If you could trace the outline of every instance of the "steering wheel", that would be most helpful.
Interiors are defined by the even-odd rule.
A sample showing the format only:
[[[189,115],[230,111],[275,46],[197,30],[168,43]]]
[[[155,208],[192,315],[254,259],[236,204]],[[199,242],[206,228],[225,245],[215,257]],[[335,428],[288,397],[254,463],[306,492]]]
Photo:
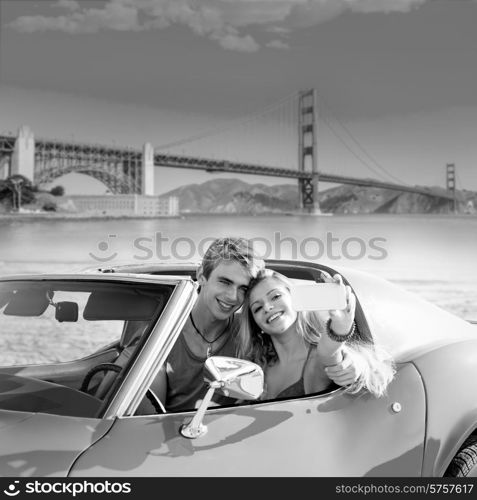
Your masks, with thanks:
[[[88,388],[91,381],[94,376],[98,373],[104,371],[104,372],[111,371],[118,373],[122,371],[122,367],[113,363],[103,363],[96,366],[89,370],[84,379],[80,388],[80,391],[88,393]],[[161,414],[165,413],[165,409],[159,399],[150,388],[146,393],[147,398],[155,409],[156,413]]]

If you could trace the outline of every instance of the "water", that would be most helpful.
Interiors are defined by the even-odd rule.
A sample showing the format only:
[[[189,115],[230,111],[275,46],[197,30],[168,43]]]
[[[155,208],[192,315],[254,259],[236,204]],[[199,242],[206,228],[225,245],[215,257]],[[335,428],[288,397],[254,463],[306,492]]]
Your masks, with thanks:
[[[178,219],[42,220],[0,220],[0,274],[75,270],[85,267],[129,262],[178,261],[198,261],[212,238],[231,235],[253,238],[259,252],[266,257],[300,259],[318,261],[325,264],[357,268],[397,282],[406,288],[467,319],[477,319],[477,267],[474,260],[477,253],[477,218],[462,216],[390,215],[328,216],[190,216]]]

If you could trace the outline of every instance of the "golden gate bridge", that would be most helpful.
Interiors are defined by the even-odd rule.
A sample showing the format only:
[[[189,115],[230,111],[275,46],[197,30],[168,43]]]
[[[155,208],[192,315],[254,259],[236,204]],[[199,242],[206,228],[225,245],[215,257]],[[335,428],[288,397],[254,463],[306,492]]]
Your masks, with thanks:
[[[79,173],[90,176],[102,182],[112,194],[136,194],[154,195],[155,176],[161,173],[155,167],[187,169],[288,178],[298,181],[301,210],[319,214],[318,191],[321,182],[381,188],[418,194],[447,200],[455,206],[456,198],[454,165],[447,165],[446,189],[441,188],[409,185],[397,178],[378,163],[352,134],[348,128],[320,105],[319,115],[316,89],[311,89],[295,93],[257,112],[220,127],[166,144],[154,146],[146,142],[141,149],[52,139],[35,138],[27,125],[20,128],[18,135],[0,135],[0,179],[16,174],[24,175],[38,185],[50,183],[55,179],[69,173]],[[373,177],[353,176],[324,171],[318,161],[318,153],[323,144],[318,142],[318,127],[327,129],[352,156],[354,163]]]

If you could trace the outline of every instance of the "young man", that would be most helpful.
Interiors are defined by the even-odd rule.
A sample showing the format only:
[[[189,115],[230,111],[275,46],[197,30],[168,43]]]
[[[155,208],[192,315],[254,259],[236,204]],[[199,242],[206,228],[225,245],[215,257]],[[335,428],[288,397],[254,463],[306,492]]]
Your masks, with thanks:
[[[254,251],[251,241],[243,238],[222,238],[214,241],[208,249],[197,272],[197,279],[200,286],[198,298],[182,331],[167,359],[151,387],[169,412],[194,409],[198,401],[203,399],[207,390],[203,377],[203,365],[208,356],[216,355],[236,357],[237,348],[234,337],[240,323],[236,313],[243,304],[250,280],[264,267],[264,262]],[[348,356],[342,362],[329,368],[328,376],[339,385],[345,385],[355,380],[358,374],[355,362]],[[218,404],[230,404],[236,401],[216,393],[212,401]]]
[[[249,282],[264,265],[263,260],[257,256],[250,241],[243,238],[222,238],[214,241],[208,249],[197,272],[197,278],[200,288],[198,298],[189,317],[164,366],[159,373],[151,388],[164,403],[167,411],[179,411],[194,408],[198,400],[202,400],[207,390],[203,378],[203,365],[208,356],[216,355],[236,357],[236,348],[234,339],[238,324],[235,314],[243,303]],[[219,404],[233,403],[232,399],[216,394],[213,400]]]

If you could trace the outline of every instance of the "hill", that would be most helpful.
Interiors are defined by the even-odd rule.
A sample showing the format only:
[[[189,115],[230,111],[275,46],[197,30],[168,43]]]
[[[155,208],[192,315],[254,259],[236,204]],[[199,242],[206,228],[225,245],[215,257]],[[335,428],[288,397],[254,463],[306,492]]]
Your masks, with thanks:
[[[189,184],[165,193],[160,197],[177,196],[179,200],[180,212],[185,213],[205,213],[256,214],[294,212],[298,211],[298,186],[294,184],[283,184],[271,186],[263,184],[250,184],[238,179],[216,179],[199,184]],[[449,213],[449,205],[446,200],[413,193],[407,193],[379,188],[340,185],[336,187],[320,191],[319,198],[321,211],[325,213],[347,214],[384,213]],[[477,193],[463,190],[458,193],[464,201],[458,204],[458,213],[473,213],[477,203]]]
[[[216,179],[200,184],[190,184],[165,193],[161,197],[175,196],[179,197],[179,205],[182,213],[261,213],[295,211],[298,207],[298,194],[297,187],[290,184],[271,186],[260,184],[250,184],[237,179]]]

